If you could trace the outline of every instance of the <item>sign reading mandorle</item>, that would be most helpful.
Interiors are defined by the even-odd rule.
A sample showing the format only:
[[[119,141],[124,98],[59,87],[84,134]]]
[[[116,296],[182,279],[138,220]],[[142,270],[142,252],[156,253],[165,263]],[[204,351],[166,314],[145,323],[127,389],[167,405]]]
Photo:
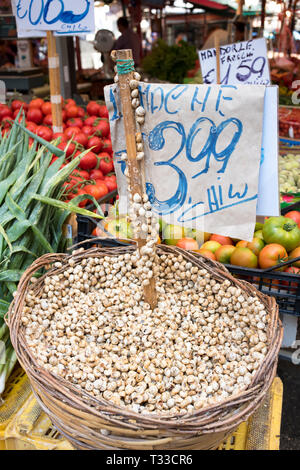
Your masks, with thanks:
[[[90,0],[14,0],[18,32],[24,30],[43,30],[41,31],[53,30],[62,35],[68,33],[89,33],[94,31],[94,2]]]
[[[252,240],[255,222],[261,152],[265,87],[261,86],[207,85],[181,85],[140,83],[140,102],[146,111],[145,122],[142,128],[144,141],[145,157],[146,188],[153,210],[169,223],[248,240]],[[105,86],[105,98],[109,112],[112,140],[120,198],[120,213],[127,213],[126,191],[125,163],[120,157],[126,150],[123,121],[118,85]]]
[[[254,40],[250,40],[226,45],[220,47],[220,84],[253,84],[270,85],[270,78],[266,42],[264,38]],[[203,82],[209,84],[216,83],[216,51],[214,47],[213,49],[202,50],[198,52],[202,70]]]

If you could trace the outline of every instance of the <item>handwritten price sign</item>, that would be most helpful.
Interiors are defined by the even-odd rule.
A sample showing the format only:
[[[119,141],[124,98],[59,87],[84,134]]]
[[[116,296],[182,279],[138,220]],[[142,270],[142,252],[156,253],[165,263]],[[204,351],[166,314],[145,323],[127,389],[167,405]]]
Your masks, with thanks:
[[[270,85],[270,75],[267,54],[266,41],[262,38],[255,40],[251,40],[220,47],[220,72],[221,84],[243,84]],[[203,82],[209,84],[216,83],[216,50],[214,49],[199,51],[199,56],[203,78]]]
[[[166,222],[252,241],[255,222],[261,154],[265,86],[191,85],[152,84],[140,83],[140,101],[146,112],[143,134],[145,151],[146,188],[152,207]],[[120,194],[120,212],[126,212],[126,180],[124,176],[125,164],[120,157],[126,150],[123,120],[118,86],[112,85],[105,88],[105,97],[109,112],[113,148],[115,152],[115,164]]]
[[[55,31],[57,35],[80,34],[86,34],[94,31],[94,2],[90,0],[12,0],[15,2],[14,11],[16,17],[18,32],[27,31]]]

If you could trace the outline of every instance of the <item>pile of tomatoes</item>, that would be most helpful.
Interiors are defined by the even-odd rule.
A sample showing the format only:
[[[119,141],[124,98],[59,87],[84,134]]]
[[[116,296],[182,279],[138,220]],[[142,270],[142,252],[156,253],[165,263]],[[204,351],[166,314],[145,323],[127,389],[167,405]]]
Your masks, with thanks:
[[[18,99],[13,100],[10,105],[0,105],[0,121],[2,133],[9,132],[12,123],[22,107],[25,115],[25,125],[32,132],[49,142],[58,139],[58,147],[66,152],[67,162],[76,157],[84,151],[90,149],[80,160],[78,167],[73,171],[65,185],[66,192],[63,199],[68,202],[78,195],[87,194],[99,199],[117,188],[116,176],[114,172],[113,157],[107,106],[91,100],[85,108],[77,105],[73,99],[63,100],[62,105],[63,133],[52,133],[52,120],[51,103],[40,98],[35,98],[28,104]],[[87,199],[80,202],[79,206],[83,207],[91,201]],[[53,156],[52,163],[58,157]]]
[[[164,239],[164,230],[162,234],[162,238],[165,243],[175,245],[184,249],[196,251],[211,259],[225,264],[229,264],[249,268],[257,268],[266,269],[287,261],[300,257],[300,211],[292,211],[283,216],[266,218],[264,224],[256,224],[256,230],[252,241],[237,240],[221,235],[201,232],[201,241],[199,244],[199,233],[197,241],[197,231],[192,231],[179,240]],[[300,274],[300,261],[295,261],[291,266],[279,269],[294,274]],[[196,236],[193,237],[193,232]]]

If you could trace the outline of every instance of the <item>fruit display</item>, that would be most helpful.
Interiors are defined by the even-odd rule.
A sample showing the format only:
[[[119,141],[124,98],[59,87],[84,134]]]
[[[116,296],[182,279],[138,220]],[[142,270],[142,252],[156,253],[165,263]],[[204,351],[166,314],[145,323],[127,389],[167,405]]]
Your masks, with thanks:
[[[280,155],[279,158],[279,175],[280,193],[300,193],[300,154],[295,154],[291,153],[284,156]]]
[[[279,135],[283,137],[289,137],[295,139],[300,139],[300,108],[290,108],[280,107],[279,110]]]
[[[257,223],[252,241],[238,240],[216,234],[212,234],[175,225],[169,225],[160,220],[160,235],[157,242],[197,252],[211,259],[222,263],[249,268],[257,268],[264,269],[300,256],[300,211],[290,211],[284,216],[266,218],[264,223]],[[128,216],[119,216],[117,209],[112,209],[104,224],[101,220],[92,232],[92,236],[117,238],[123,240],[132,238],[132,230]],[[300,261],[293,263],[293,267],[300,267]]]
[[[14,120],[22,108],[22,113],[19,118],[20,121],[24,114],[26,128],[36,135],[47,141],[55,144],[58,148],[66,153],[66,163],[71,161],[82,153],[80,161],[64,185],[65,190],[62,196],[63,201],[68,202],[80,195],[88,194],[97,200],[117,189],[117,185],[113,162],[108,113],[106,106],[95,101],[90,101],[85,108],[77,105],[73,99],[64,100],[62,104],[63,132],[59,133],[52,133],[52,122],[51,103],[40,98],[35,98],[28,104],[18,99],[12,100],[10,105],[0,104],[0,122],[2,135],[9,133]],[[89,199],[82,199],[78,206],[83,207],[89,203]],[[58,157],[53,155],[52,164]],[[28,141],[32,144],[33,138]]]

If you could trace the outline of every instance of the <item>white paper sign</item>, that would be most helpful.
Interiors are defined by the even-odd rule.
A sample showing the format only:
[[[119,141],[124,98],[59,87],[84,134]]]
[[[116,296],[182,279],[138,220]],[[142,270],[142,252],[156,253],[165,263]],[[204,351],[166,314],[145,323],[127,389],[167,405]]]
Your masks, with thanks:
[[[266,42],[264,38],[260,39],[250,40],[223,46],[220,46],[220,80],[221,84],[243,84],[270,85],[270,75],[267,54]],[[202,72],[203,82],[209,84],[216,83],[216,50],[213,48],[198,52]]]
[[[45,31],[50,30],[55,31],[57,35],[70,35],[87,34],[93,32],[95,28],[94,15],[94,2],[91,0],[15,0],[15,5],[14,9],[16,18],[18,33],[29,31]]]
[[[262,141],[263,117],[265,86],[241,86],[150,84],[140,83],[140,98],[141,104],[146,110],[145,123],[142,128],[144,140],[146,185],[148,195],[154,211],[168,223],[252,241],[255,223]],[[117,178],[120,195],[120,212],[127,212],[126,201],[126,179],[123,174],[125,166],[120,157],[126,150],[124,130],[118,85],[105,86],[105,99],[109,111],[111,132]]]
[[[264,115],[262,152],[259,182],[258,200],[257,207],[257,215],[264,216],[280,216],[279,184],[278,163],[278,86],[270,86],[266,88]]]

